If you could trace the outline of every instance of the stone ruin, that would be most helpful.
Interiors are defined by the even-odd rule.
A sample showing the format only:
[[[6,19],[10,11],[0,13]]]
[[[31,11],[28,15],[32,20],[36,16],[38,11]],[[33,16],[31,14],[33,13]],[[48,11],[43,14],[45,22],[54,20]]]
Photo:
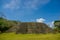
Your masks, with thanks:
[[[35,34],[43,33],[47,33],[51,32],[51,28],[49,28],[46,24],[42,23],[30,22],[22,22],[19,26],[16,31],[17,35],[19,33],[24,34],[28,34],[26,33],[30,34],[32,33]]]

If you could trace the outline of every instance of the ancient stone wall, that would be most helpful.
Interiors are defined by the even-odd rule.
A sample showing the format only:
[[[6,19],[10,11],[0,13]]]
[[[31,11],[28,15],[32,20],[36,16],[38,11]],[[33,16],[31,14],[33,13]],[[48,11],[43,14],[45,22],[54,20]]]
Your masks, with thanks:
[[[17,29],[17,33],[25,33],[23,34],[28,33],[48,33],[47,29],[49,28],[46,24],[42,23],[29,22],[24,23],[24,22],[20,24],[19,29]]]

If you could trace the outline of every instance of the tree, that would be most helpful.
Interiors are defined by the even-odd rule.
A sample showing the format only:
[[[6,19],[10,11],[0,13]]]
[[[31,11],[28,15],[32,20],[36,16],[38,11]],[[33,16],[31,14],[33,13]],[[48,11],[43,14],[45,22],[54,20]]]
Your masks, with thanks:
[[[58,30],[56,31],[60,32],[60,20],[58,20],[54,22],[55,30]]]

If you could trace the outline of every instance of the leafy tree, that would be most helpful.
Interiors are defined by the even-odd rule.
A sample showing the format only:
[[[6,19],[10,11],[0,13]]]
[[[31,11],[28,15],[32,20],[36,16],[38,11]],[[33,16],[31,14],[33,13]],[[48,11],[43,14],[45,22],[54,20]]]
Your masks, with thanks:
[[[60,32],[60,20],[54,22],[55,30],[58,30],[56,31]]]
[[[4,32],[15,25],[15,23],[11,21],[0,17],[0,31],[3,32]]]

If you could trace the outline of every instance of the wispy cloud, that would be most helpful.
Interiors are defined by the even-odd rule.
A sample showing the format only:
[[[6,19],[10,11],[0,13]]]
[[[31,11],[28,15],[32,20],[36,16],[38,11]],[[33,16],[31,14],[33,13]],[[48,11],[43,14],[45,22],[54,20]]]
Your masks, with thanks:
[[[4,4],[4,8],[15,9],[13,10],[21,8],[24,9],[29,9],[27,10],[34,9],[38,9],[38,7],[40,7],[50,2],[50,0],[12,0],[8,3]]]
[[[50,27],[53,27],[54,26],[54,22],[53,20],[50,24]]]
[[[47,23],[48,26],[53,28],[54,26],[54,21],[50,22]]]
[[[10,3],[6,3],[4,6],[4,8],[13,9],[11,10],[15,9],[18,9],[19,7],[19,1],[17,0],[11,0]]]
[[[26,2],[25,3],[25,7],[30,8],[37,9],[39,5],[41,8],[41,6],[46,4],[51,0],[30,0]]]
[[[40,19],[36,19],[36,22],[44,23],[44,21],[47,21],[43,18],[38,18]]]

